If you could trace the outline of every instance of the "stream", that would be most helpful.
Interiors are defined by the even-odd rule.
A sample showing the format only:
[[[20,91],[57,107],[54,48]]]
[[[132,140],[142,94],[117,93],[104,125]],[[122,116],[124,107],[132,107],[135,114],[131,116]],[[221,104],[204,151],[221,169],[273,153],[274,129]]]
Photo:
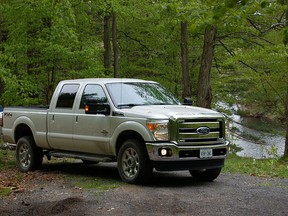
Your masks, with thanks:
[[[279,131],[285,130],[271,122],[266,122],[258,118],[244,118],[235,114],[229,115],[227,121],[228,125],[228,129],[227,136],[231,143],[242,149],[236,152],[237,155],[243,157],[249,157],[257,159],[270,158],[275,158],[283,156],[284,152],[285,142],[285,136],[278,135]],[[265,128],[265,131],[270,131],[272,132],[263,132],[259,130],[252,129],[247,125],[253,124],[257,126],[257,128]],[[277,133],[273,133],[272,131],[276,131]]]

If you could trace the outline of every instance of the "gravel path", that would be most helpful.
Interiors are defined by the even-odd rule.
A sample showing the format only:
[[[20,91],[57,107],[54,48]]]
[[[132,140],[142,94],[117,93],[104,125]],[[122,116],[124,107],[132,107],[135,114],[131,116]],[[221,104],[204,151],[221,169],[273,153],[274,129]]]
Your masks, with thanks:
[[[231,215],[235,216],[252,215],[259,215],[263,216],[267,215],[288,215],[288,179],[268,178],[260,178],[256,177],[230,174],[221,174],[213,183],[200,183],[192,181],[189,172],[174,172],[166,173],[154,172],[153,183],[147,186],[137,186],[124,184],[119,188],[106,191],[102,191],[94,189],[83,189],[72,186],[72,184],[60,178],[48,181],[32,181],[26,183],[33,185],[30,189],[13,194],[0,200],[0,216],[33,216],[56,215],[75,216],[79,215],[83,216],[88,215],[152,215],[195,215],[199,216],[204,215]],[[108,178],[119,179],[116,167],[111,166],[105,169],[108,174],[101,174]],[[85,174],[85,170],[73,171]]]

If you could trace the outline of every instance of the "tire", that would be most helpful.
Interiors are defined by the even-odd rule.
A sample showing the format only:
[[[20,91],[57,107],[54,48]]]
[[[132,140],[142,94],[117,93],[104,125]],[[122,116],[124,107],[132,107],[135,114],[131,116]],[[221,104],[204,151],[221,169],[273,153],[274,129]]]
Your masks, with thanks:
[[[25,172],[33,171],[41,168],[43,159],[43,153],[41,149],[36,146],[33,138],[29,136],[25,136],[20,138],[17,143],[16,150],[16,159],[17,165],[20,170],[20,171]]]
[[[153,169],[152,164],[149,158],[148,157],[147,151],[143,143],[136,139],[131,139],[124,142],[119,151],[117,158],[118,171],[120,176],[123,181],[132,184],[143,184],[148,183],[152,176],[152,171]]]
[[[214,169],[198,170],[189,170],[189,171],[192,176],[194,180],[204,182],[211,182],[217,178],[221,172],[221,168],[217,168],[219,169]]]

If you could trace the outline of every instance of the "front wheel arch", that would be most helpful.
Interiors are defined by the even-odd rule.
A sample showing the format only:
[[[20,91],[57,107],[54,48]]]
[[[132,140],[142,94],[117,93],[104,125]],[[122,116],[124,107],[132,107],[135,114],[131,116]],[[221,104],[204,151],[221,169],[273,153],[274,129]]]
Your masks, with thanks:
[[[120,149],[123,144],[126,140],[133,139],[139,140],[144,146],[144,140],[142,136],[137,132],[132,130],[128,130],[124,131],[120,134],[119,135],[117,139],[116,146],[116,155],[118,155]]]

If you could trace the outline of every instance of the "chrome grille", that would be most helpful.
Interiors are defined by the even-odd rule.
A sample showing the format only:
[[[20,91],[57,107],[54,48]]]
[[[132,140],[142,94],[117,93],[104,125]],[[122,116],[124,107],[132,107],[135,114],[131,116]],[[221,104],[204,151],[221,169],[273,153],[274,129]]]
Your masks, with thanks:
[[[175,141],[180,145],[202,145],[217,144],[221,144],[223,143],[224,135],[224,120],[222,119],[216,119],[210,118],[208,119],[178,119],[174,125],[177,132],[174,136]],[[197,133],[197,129],[202,128],[200,127],[209,128],[208,132],[206,134],[202,134],[198,131]]]

